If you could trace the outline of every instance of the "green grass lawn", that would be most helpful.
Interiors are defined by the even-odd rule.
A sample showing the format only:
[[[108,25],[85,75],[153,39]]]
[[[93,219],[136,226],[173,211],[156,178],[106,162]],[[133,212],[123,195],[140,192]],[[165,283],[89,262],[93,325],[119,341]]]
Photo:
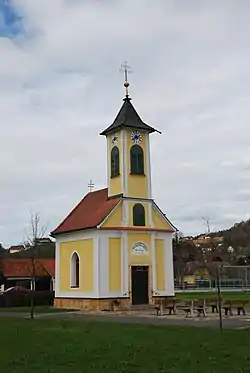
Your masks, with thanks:
[[[179,299],[187,300],[202,299],[213,298],[217,297],[217,292],[180,292],[182,293],[176,292],[175,296]],[[222,299],[238,300],[249,300],[250,302],[250,293],[242,291],[243,292],[223,292],[221,293]]]
[[[48,313],[56,313],[63,312],[72,311],[72,309],[70,310],[64,309],[60,309],[49,306],[36,306],[34,309],[35,314]],[[30,307],[25,307],[19,306],[21,307],[0,308],[0,312],[8,312],[25,313],[30,313]]]
[[[123,373],[146,373],[163,372],[180,373],[184,372],[207,373],[237,373],[250,372],[250,357],[249,350],[250,330],[225,330],[222,334],[217,330],[210,329],[158,326],[104,323],[75,321],[0,319],[0,343],[1,347],[0,362],[1,372],[16,373],[73,373],[95,373]]]

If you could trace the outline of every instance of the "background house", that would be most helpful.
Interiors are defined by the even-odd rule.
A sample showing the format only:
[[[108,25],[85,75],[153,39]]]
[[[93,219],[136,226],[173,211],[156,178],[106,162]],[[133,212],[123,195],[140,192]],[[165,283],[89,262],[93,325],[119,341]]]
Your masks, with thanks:
[[[27,288],[31,289],[32,265],[31,259],[26,258],[20,259],[11,258],[7,258],[3,261],[3,265],[4,287],[5,289],[10,287],[18,285]],[[38,259],[34,261],[35,265],[35,290],[54,290],[55,264],[54,259]]]
[[[49,237],[47,238],[39,239],[36,248],[34,249],[28,246],[18,245],[11,246],[9,249],[0,249],[0,277],[2,288],[2,290],[13,286],[19,285],[31,289],[31,279],[33,271],[32,261],[32,257],[34,258],[35,278],[36,278],[35,285],[35,290],[54,290],[55,264],[55,244]]]

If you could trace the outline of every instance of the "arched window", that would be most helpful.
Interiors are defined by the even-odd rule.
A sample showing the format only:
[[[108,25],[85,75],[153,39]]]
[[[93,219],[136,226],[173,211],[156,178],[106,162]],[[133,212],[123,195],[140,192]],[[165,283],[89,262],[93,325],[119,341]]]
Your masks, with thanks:
[[[75,252],[74,252],[71,258],[71,287],[74,288],[79,288],[80,278],[80,262],[78,254]]]
[[[133,225],[136,226],[145,226],[145,210],[143,205],[138,203],[133,206]]]
[[[144,160],[143,149],[138,145],[133,145],[130,150],[130,164],[131,174],[144,174]]]
[[[118,176],[120,172],[119,171],[119,150],[117,146],[115,146],[112,148],[111,155],[111,177],[113,177]]]

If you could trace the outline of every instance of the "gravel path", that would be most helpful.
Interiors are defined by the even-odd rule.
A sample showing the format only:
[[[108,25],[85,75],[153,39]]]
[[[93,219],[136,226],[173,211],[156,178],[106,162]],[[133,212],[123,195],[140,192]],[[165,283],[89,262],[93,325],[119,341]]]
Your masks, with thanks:
[[[217,316],[208,317],[206,318],[202,317],[186,318],[182,315],[174,316],[154,316],[149,314],[145,315],[133,313],[131,314],[120,314],[114,313],[110,314],[86,313],[79,311],[73,311],[64,313],[36,314],[35,319],[59,319],[77,321],[87,321],[110,322],[132,324],[166,325],[177,326],[191,326],[202,327],[219,328],[219,322]],[[229,329],[235,329],[250,328],[250,316],[232,316],[223,319],[223,327]],[[1,312],[0,317],[29,318],[29,313],[5,312]]]

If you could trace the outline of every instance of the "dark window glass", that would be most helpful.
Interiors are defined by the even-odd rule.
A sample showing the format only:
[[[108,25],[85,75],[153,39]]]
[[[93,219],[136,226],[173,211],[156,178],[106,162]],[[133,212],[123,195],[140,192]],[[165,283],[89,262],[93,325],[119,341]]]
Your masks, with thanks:
[[[143,149],[138,145],[133,145],[130,150],[130,162],[131,174],[144,174],[144,158]]]
[[[119,175],[119,150],[117,146],[115,146],[112,148],[111,155],[111,177],[115,177],[115,176]]]
[[[136,226],[145,226],[145,210],[143,205],[138,203],[133,206],[133,225]]]
[[[72,261],[71,265],[72,265],[71,269],[72,273],[71,282],[71,287],[79,287],[80,279],[80,266],[79,255],[78,257],[77,253],[74,253],[72,257]]]

